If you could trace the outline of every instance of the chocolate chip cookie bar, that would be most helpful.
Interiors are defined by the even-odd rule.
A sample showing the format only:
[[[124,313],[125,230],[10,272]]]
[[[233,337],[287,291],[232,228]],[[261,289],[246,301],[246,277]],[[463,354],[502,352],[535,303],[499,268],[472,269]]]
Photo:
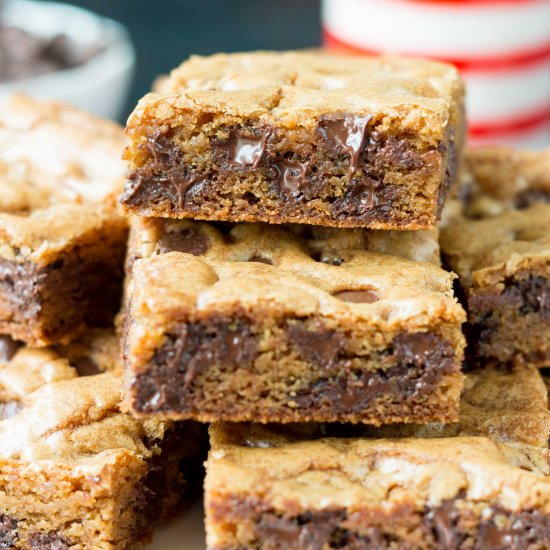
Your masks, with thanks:
[[[550,150],[542,152],[521,152],[504,149],[483,149],[467,153],[465,164],[468,176],[461,188],[461,201],[455,201],[453,213],[441,233],[441,247],[446,264],[457,273],[468,312],[467,334],[471,360],[493,360],[519,365],[547,366],[550,362]]]
[[[429,61],[376,57],[347,57],[312,51],[304,52],[262,52],[192,57],[156,86],[156,92],[143,97],[131,116],[126,131],[129,142],[124,156],[132,165],[122,201],[126,212],[151,217],[191,218],[209,220],[316,224],[326,226],[390,229],[424,229],[436,226],[446,193],[456,174],[464,134],[463,85],[454,67]]]
[[[342,421],[375,424],[401,422],[456,421],[462,380],[460,369],[464,344],[461,329],[464,313],[452,294],[453,275],[426,261],[437,256],[436,231],[393,232],[259,224],[220,225],[187,220],[135,219],[133,225],[129,255],[133,260],[132,275],[128,285],[124,339],[126,407],[139,417],[179,419],[275,422],[316,421]]]
[[[548,441],[550,418],[544,384],[537,370],[528,368],[522,371],[504,372],[489,369],[467,379],[460,422],[447,428],[437,425],[420,427],[408,437],[380,437],[372,428],[369,436],[361,435],[361,427],[320,425],[264,426],[241,424],[215,424],[210,427],[211,443],[205,487],[207,540],[209,550],[266,549],[357,549],[361,548],[426,550],[437,549],[515,549],[542,550],[550,547],[550,477]]]
[[[124,165],[119,157],[123,142],[120,127],[60,104],[39,102],[19,96],[0,108],[0,334],[6,334],[37,347],[69,340],[88,326],[107,326],[119,308],[128,223],[118,214],[116,198],[123,186]]]
[[[86,339],[66,347],[36,348],[25,347],[8,337],[0,337],[0,548],[21,549],[127,549],[148,538],[155,523],[168,517],[201,486],[200,465],[205,437],[200,426],[190,423],[177,424],[152,420],[142,422],[120,411],[120,364],[113,353],[119,347],[113,336],[92,332]]]

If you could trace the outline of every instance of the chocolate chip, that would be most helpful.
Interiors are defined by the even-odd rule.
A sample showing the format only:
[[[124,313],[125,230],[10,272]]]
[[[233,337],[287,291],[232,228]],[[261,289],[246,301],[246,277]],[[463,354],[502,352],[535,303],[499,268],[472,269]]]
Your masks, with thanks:
[[[269,265],[274,265],[272,260],[256,255],[251,257],[248,261],[249,262],[254,262],[261,263]]]
[[[323,252],[316,252],[311,254],[311,258],[316,261],[330,265],[337,266],[341,266],[345,261],[344,259],[331,253]]]
[[[0,420],[4,420],[13,417],[19,413],[23,408],[22,402],[15,400],[11,401],[0,403]]]
[[[485,550],[502,550],[510,548],[516,549],[519,547],[514,544],[514,539],[513,532],[506,529],[502,529],[491,523],[485,523],[487,524],[482,524],[479,530],[478,541],[480,543],[480,547]],[[520,548],[527,548],[527,545],[522,544]]]
[[[536,203],[542,202],[543,203],[550,203],[550,192],[539,189],[527,189],[517,194],[515,200],[516,207],[520,209],[524,209],[529,207]]]
[[[200,231],[193,229],[184,229],[180,231],[165,233],[159,240],[157,247],[158,253],[165,253],[175,251],[191,254],[197,256],[203,255],[208,250],[209,242],[208,238]]]
[[[373,303],[379,300],[379,299],[375,291],[371,289],[365,289],[363,290],[352,290],[342,291],[336,292],[333,296],[341,300],[346,302],[357,303]]]
[[[442,359],[447,355],[442,349],[442,341],[440,337],[432,333],[421,333],[407,333],[399,335],[395,338],[393,343],[394,357],[401,365],[422,366],[426,368],[433,368],[437,366]]]
[[[214,317],[207,322],[182,324],[175,328],[164,344],[154,355],[149,369],[150,377],[142,376],[138,377],[133,388],[136,395],[136,408],[141,411],[173,410],[186,398],[185,393],[198,375],[213,366],[229,368],[235,367],[246,368],[253,364],[258,355],[257,338],[252,332],[249,322],[245,319],[221,317]]]
[[[157,130],[152,136],[147,136],[146,141],[147,150],[153,158],[155,163],[161,164],[169,161],[171,156],[173,155],[173,150],[174,146],[170,144],[168,137],[164,134]]]
[[[344,336],[333,331],[328,330],[312,331],[300,325],[290,324],[287,331],[288,337],[290,341],[298,350],[302,358],[307,361],[312,362],[324,368],[329,368],[333,366],[337,360],[345,342]]]
[[[370,115],[363,116],[347,114],[347,115],[335,117],[334,115],[322,116],[319,121],[317,131],[327,147],[334,149],[338,155],[347,154],[350,158],[350,163],[349,174],[350,178],[357,171],[360,155],[365,141],[367,126],[371,118]]]
[[[396,337],[391,347],[380,353],[379,361],[383,363],[387,357],[394,365],[384,369],[354,371],[349,369],[345,374],[318,380],[309,387],[299,391],[294,399],[302,409],[317,408],[328,405],[334,414],[348,414],[352,412],[360,412],[364,415],[366,410],[372,409],[374,414],[378,413],[378,398],[392,396],[397,400],[405,400],[431,392],[446,374],[458,371],[459,367],[456,363],[452,346],[435,335],[419,333],[417,334],[403,334]]]
[[[277,184],[278,188],[284,196],[297,198],[301,194],[308,183],[307,178],[308,163],[305,163],[289,159],[284,159],[274,165],[277,173]]]
[[[299,542],[301,531],[301,527],[295,520],[283,518],[274,514],[266,513],[261,515],[260,519],[256,525],[256,530],[260,536],[261,540],[268,546],[276,541],[279,546],[282,542],[286,545],[292,545]]]
[[[175,359],[186,375],[184,380],[185,384],[190,384],[197,374],[215,364],[222,365],[238,365],[244,367],[252,363],[258,354],[256,337],[252,334],[249,324],[241,320],[233,322],[229,320],[226,324],[221,322],[189,324],[178,341]]]
[[[30,550],[69,550],[70,546],[60,534],[53,532],[51,533],[34,533],[30,535],[29,540]]]
[[[539,313],[545,318],[550,317],[550,281],[545,277],[534,275],[529,275],[528,277],[518,280],[511,278],[505,282],[505,286],[500,296],[495,298],[497,303],[509,301],[517,306],[521,315],[526,315],[532,313]]]
[[[173,173],[164,177],[164,181],[172,185],[176,192],[177,196],[177,203],[179,208],[183,209],[187,192],[196,184],[202,180],[199,174],[189,173]]]
[[[379,184],[370,178],[366,176],[359,181],[352,181],[344,197],[335,201],[333,205],[333,210],[338,217],[349,216],[359,217],[364,216],[383,203],[384,198],[382,194],[378,194]]]
[[[443,501],[439,507],[435,508],[429,509],[423,521],[425,525],[429,526],[430,534],[434,537],[436,544],[442,548],[458,548],[462,537],[459,536],[458,527],[459,512],[456,508],[454,499]]]
[[[259,136],[251,135],[246,135],[246,130],[230,129],[227,141],[220,143],[213,143],[213,148],[226,157],[228,163],[233,166],[237,166],[257,168],[265,153],[267,141],[271,132],[270,130],[261,131]]]
[[[22,347],[22,343],[14,340],[9,336],[3,334],[0,338],[0,361],[8,362],[14,357],[18,350]]]
[[[17,526],[17,522],[13,519],[6,515],[0,513],[0,550],[9,550],[13,548],[18,538]]]
[[[83,377],[86,376],[91,376],[99,374],[104,371],[97,365],[93,359],[89,357],[84,357],[75,362],[74,366],[79,376]]]

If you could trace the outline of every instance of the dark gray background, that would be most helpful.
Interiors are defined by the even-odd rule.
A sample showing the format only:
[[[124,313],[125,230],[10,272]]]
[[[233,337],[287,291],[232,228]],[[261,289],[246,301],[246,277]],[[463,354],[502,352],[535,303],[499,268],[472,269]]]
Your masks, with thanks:
[[[233,51],[257,49],[289,49],[320,45],[320,27],[319,0],[73,0],[68,3],[89,9],[122,22],[130,31],[138,56],[137,70],[134,84],[128,104],[127,112],[149,88],[155,76],[168,72],[192,53],[206,54],[222,51]]]

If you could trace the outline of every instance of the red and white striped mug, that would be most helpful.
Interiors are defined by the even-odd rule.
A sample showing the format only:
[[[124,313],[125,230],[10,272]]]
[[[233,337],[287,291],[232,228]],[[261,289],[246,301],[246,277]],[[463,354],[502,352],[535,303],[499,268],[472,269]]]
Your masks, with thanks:
[[[438,59],[454,63],[460,70],[467,84],[467,107],[470,124],[470,141],[476,143],[504,143],[529,147],[541,147],[550,143],[550,0],[323,0],[323,27],[325,44],[330,48],[343,49],[357,53],[386,53]]]

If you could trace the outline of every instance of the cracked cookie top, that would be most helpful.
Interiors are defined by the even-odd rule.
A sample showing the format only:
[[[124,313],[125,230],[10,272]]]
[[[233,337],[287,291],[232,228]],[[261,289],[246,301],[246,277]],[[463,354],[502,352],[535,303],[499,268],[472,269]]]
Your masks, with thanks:
[[[205,110],[223,111],[227,115],[261,118],[268,124],[292,127],[317,126],[319,116],[337,112],[351,113],[355,115],[376,113],[398,118],[409,129],[427,136],[440,137],[450,119],[450,107],[454,97],[462,95],[462,85],[457,72],[452,66],[430,61],[379,57],[342,56],[315,51],[265,52],[219,54],[207,57],[194,56],[177,68],[157,88],[161,93],[149,94],[142,99],[129,122],[130,128],[145,116],[171,124],[180,109],[201,107]]]
[[[101,227],[106,221],[117,217],[116,198],[123,186],[124,164],[120,158],[123,147],[122,131],[116,124],[96,118],[67,105],[51,102],[41,102],[19,95],[14,97],[0,109],[0,256],[10,260],[30,259],[38,262],[48,253],[70,245],[78,236]]]
[[[237,224],[232,227],[189,221],[136,220],[134,224],[130,255],[136,258],[133,268],[133,282],[132,310],[146,308],[149,316],[170,318],[176,310],[181,314],[209,309],[222,310],[239,304],[246,309],[255,304],[276,304],[303,316],[319,311],[328,316],[337,315],[353,318],[367,318],[382,325],[398,325],[415,317],[439,315],[457,321],[462,320],[463,312],[453,296],[452,285],[453,275],[428,262],[417,260],[435,259],[433,251],[437,249],[434,232],[413,233],[401,235],[356,230],[344,231],[291,226],[287,228],[262,224]],[[400,251],[405,257],[394,256]]]

